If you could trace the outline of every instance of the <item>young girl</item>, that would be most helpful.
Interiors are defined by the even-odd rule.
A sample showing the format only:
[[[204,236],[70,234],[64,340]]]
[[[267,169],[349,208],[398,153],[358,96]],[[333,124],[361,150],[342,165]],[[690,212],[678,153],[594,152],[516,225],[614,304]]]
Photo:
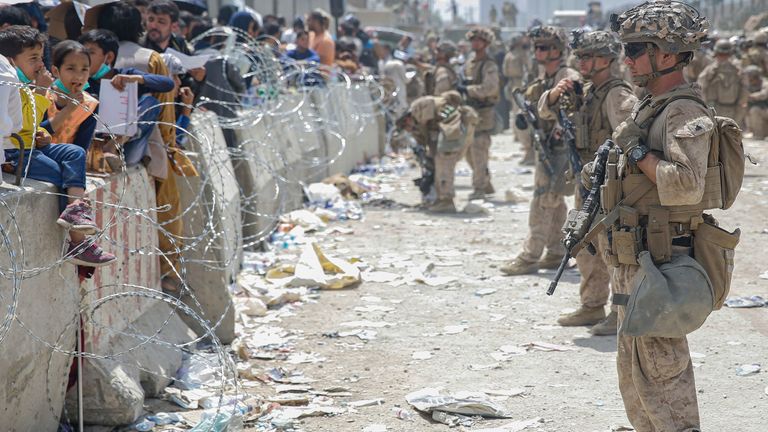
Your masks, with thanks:
[[[20,151],[25,152],[24,165],[26,176],[33,179],[52,183],[65,191],[67,204],[58,218],[57,223],[69,230],[71,240],[66,256],[75,264],[94,267],[107,265],[115,261],[116,257],[109,253],[105,252],[94,243],[85,241],[86,235],[95,233],[98,229],[95,223],[90,205],[84,200],[85,188],[85,149],[72,144],[52,144],[50,132],[56,129],[47,130],[38,126],[50,103],[45,97],[35,94],[31,95],[23,87],[20,91],[22,106],[23,127],[19,134],[23,140],[18,149],[5,150],[6,160],[15,166],[18,162]],[[43,62],[43,46],[46,40],[45,36],[29,26],[12,26],[0,31],[0,53],[10,59],[16,66],[20,81],[45,86],[50,82],[45,79],[47,75]]]
[[[89,147],[96,128],[96,120],[93,114],[99,102],[92,96],[86,92],[90,75],[90,57],[86,48],[78,42],[70,40],[66,40],[59,43],[53,48],[52,57],[52,74],[58,79],[52,84],[55,91],[49,92],[48,97],[51,103],[47,111],[47,120],[40,125],[45,128],[51,133],[53,142],[60,143],[74,144],[87,151]]]

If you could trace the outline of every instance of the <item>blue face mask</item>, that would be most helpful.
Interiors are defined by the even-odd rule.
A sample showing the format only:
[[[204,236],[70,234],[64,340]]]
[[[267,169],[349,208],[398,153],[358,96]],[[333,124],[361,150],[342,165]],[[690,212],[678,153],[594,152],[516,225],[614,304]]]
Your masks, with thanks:
[[[111,67],[106,64],[102,64],[99,69],[95,74],[91,76],[91,79],[98,80],[99,80],[105,76],[105,75],[111,71]]]
[[[54,83],[55,86],[66,95],[70,95],[71,91],[65,87],[63,83],[60,79],[56,79]],[[90,87],[88,82],[86,82],[81,91],[85,91]]]
[[[32,82],[32,80],[28,78],[22,70],[18,67],[16,67],[16,70],[17,76],[21,83],[26,84],[28,84]]]

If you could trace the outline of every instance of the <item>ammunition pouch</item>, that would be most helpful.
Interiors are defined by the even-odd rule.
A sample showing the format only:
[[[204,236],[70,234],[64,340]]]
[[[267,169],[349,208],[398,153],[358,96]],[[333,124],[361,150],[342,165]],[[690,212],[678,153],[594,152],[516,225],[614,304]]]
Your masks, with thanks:
[[[713,306],[715,310],[721,308],[729,292],[734,265],[735,248],[739,241],[741,230],[737,229],[730,233],[717,226],[717,222],[710,215],[704,215],[704,220],[693,233],[693,254],[696,261],[704,268],[712,283],[714,293]]]
[[[590,148],[589,137],[589,126],[587,123],[586,115],[580,111],[573,114],[572,121],[574,125],[575,137],[575,146],[581,155],[585,152],[589,152]]]

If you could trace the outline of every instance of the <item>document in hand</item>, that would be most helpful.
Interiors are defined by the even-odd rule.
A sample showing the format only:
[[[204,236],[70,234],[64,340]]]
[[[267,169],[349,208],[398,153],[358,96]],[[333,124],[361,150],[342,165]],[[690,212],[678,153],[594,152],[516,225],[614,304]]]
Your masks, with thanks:
[[[192,55],[194,56],[187,55],[171,48],[167,48],[165,52],[171,54],[179,59],[183,66],[186,71],[193,69],[200,68],[204,67],[208,60],[210,59],[211,55]]]
[[[115,88],[108,79],[102,79],[99,96],[99,110],[98,115],[101,122],[97,123],[96,133],[111,133],[116,135],[131,136],[135,135],[138,129],[138,84],[134,82],[127,83],[124,91],[120,91]]]

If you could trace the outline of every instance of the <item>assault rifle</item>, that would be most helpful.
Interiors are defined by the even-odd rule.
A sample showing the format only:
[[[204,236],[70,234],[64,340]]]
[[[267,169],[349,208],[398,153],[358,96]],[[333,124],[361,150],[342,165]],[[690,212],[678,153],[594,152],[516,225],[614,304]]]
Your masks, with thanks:
[[[575,127],[573,123],[569,118],[564,108],[560,108],[558,115],[558,120],[563,129],[563,137],[566,144],[567,144],[569,156],[569,160],[573,176],[577,178],[583,167],[580,156],[576,146],[576,142]]]
[[[429,195],[435,180],[435,165],[434,158],[427,155],[427,149],[413,138],[411,148],[416,157],[421,170],[421,177],[412,181],[417,186],[423,195]]]
[[[522,111],[516,118],[516,126],[521,130],[525,130],[530,126],[532,129],[533,145],[538,155],[539,162],[543,165],[548,176],[552,177],[556,174],[551,162],[551,154],[550,150],[544,141],[544,134],[541,128],[537,112],[535,108],[525,98],[520,88],[513,90],[513,97],[515,102]]]
[[[594,255],[596,251],[591,241],[587,236],[600,210],[600,189],[605,181],[607,160],[610,152],[615,145],[609,138],[598,149],[593,165],[593,172],[591,178],[592,186],[580,210],[573,209],[569,212],[567,220],[563,228],[564,236],[562,240],[566,252],[547,291],[547,295],[553,295],[564,270],[570,258],[577,255],[585,246],[590,254]]]

